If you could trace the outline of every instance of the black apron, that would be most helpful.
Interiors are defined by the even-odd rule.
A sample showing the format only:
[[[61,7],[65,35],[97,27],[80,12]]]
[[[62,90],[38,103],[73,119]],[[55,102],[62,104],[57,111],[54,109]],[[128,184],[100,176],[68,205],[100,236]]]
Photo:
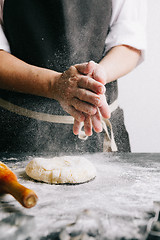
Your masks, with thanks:
[[[103,56],[104,50],[104,43],[109,31],[109,27],[112,11],[112,0],[55,0],[5,0],[3,11],[3,25],[4,31],[10,45],[11,52],[13,55],[26,62],[33,65],[50,69],[60,72],[64,71],[72,65],[92,60],[99,62]],[[22,152],[26,151],[37,152],[53,152],[57,153],[64,152],[68,153],[73,152],[77,153],[94,152],[99,152],[103,151],[103,143],[104,133],[99,134],[95,133],[85,141],[80,139],[74,135],[72,130],[73,124],[54,123],[35,119],[12,112],[3,105],[0,109],[0,130],[1,134],[0,141],[0,151],[5,151]],[[13,92],[4,90],[0,90],[0,98],[6,102],[30,111],[53,115],[68,116],[57,101],[47,98]],[[118,151],[130,151],[128,135],[124,125],[123,114],[122,110],[118,107],[112,114],[111,120],[115,139]],[[107,84],[106,98],[110,105],[117,99],[118,94],[117,85],[117,81]]]

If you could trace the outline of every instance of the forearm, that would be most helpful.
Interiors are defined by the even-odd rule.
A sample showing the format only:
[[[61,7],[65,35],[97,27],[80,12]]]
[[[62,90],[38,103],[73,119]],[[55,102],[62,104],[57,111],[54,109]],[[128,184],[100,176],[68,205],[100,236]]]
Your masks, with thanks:
[[[75,118],[78,121],[85,121],[84,113],[91,115],[95,115],[98,106],[99,108],[102,104],[102,100],[101,96],[104,93],[105,89],[103,84],[89,77],[79,73],[76,68],[72,66],[64,72],[62,73],[47,69],[34,66],[26,63],[6,52],[1,50],[0,53],[0,88],[13,91],[45,97],[57,100],[65,111]]]
[[[54,77],[55,79],[59,74],[59,73],[46,69],[38,67],[33,66],[24,62],[10,54],[6,52],[1,50],[0,53],[0,88],[3,89],[19,92],[30,94],[47,97],[50,97],[49,93],[51,81],[54,81]]]
[[[105,57],[101,60],[99,64],[102,66],[106,74],[106,83],[111,82],[125,75],[131,71],[135,68],[139,60],[141,52],[140,51],[140,50],[135,49],[128,46],[122,45],[118,46],[117,46],[111,49]]]

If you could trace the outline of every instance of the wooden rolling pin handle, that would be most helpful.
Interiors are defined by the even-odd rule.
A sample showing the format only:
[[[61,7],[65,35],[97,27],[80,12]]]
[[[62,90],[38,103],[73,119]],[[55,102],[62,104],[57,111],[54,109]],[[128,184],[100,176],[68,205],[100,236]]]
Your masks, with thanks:
[[[27,208],[30,208],[36,205],[38,198],[35,192],[32,190],[25,187],[19,183],[16,176],[6,165],[1,162],[0,163],[0,194],[7,193],[11,194],[21,205]]]
[[[27,208],[31,208],[35,206],[37,202],[38,198],[34,191],[25,187],[22,185],[17,181],[15,181],[11,182],[11,183],[7,185],[6,190],[7,190],[6,192],[11,194],[21,205]]]

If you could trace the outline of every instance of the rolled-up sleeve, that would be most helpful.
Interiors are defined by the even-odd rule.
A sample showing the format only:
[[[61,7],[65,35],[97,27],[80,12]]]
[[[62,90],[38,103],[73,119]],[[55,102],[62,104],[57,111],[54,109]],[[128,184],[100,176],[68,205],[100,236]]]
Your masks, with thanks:
[[[146,0],[112,0],[112,16],[110,24],[110,30],[105,42],[105,54],[112,48],[119,45],[126,45],[130,46],[139,50],[141,50],[141,58],[139,62],[140,64],[144,59],[146,54],[147,44],[146,36],[147,14],[147,5]]]
[[[0,25],[0,49],[2,50],[6,50],[4,51],[10,52],[10,49],[9,44],[5,36],[4,32],[2,28],[2,25]]]
[[[2,27],[3,21],[3,8],[4,0],[0,0],[0,50],[4,50],[8,52],[10,52],[10,49],[9,44],[5,35]]]

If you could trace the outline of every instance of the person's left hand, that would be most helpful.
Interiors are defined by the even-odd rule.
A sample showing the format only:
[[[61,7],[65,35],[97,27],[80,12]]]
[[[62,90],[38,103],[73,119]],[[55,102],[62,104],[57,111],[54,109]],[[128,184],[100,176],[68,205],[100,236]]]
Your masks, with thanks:
[[[100,115],[105,118],[110,118],[110,114],[109,107],[106,100],[105,94],[103,94],[102,97],[102,106],[98,108],[97,107],[97,112],[92,116],[85,114],[84,127],[85,134],[88,136],[91,136],[92,134],[92,126],[94,130],[97,133],[102,131],[101,117]],[[101,65],[98,64],[92,61],[88,62],[90,63],[84,63],[75,65],[75,66],[80,73],[90,76],[97,81],[101,82],[101,83],[105,84],[106,82],[107,77],[104,70]],[[75,118],[73,128],[73,133],[76,135],[78,135],[80,128],[81,124],[82,123],[78,122]]]

